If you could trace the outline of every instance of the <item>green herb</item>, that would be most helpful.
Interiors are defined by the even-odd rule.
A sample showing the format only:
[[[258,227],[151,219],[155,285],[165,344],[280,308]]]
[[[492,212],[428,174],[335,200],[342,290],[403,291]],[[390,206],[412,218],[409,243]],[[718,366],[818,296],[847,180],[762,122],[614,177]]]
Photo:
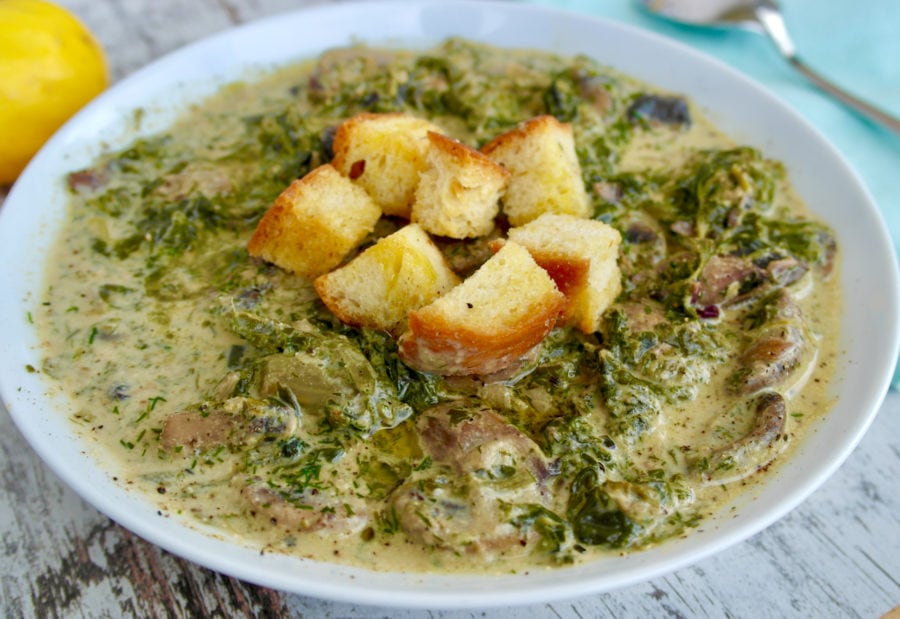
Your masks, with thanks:
[[[611,548],[620,548],[626,546],[639,531],[640,527],[626,515],[602,488],[597,470],[593,468],[585,468],[575,476],[571,489],[571,494],[567,508],[567,518],[571,522],[575,538],[583,544],[605,546]]]

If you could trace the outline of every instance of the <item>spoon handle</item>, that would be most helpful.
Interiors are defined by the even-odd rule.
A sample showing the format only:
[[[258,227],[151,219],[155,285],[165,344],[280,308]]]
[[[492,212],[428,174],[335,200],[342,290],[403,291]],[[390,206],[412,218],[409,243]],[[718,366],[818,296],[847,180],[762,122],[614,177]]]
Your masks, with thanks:
[[[794,45],[788,34],[782,15],[777,9],[766,2],[761,2],[756,8],[756,15],[766,33],[772,40],[783,56],[799,71],[816,86],[862,115],[892,130],[895,134],[900,135],[900,120],[892,116],[851,94],[824,77],[800,60],[796,53]]]
[[[900,120],[888,114],[842,89],[832,83],[813,70],[796,56],[790,56],[788,61],[818,87],[863,115],[881,124],[900,135]]]

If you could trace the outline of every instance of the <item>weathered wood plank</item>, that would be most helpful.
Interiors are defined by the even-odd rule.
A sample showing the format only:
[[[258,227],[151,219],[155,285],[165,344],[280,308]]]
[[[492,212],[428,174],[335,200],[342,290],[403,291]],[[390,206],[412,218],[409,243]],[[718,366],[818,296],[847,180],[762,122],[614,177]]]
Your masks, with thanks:
[[[900,604],[900,484],[900,393],[889,396],[870,433],[838,473],[798,509],[759,535],[700,563],[660,578],[602,595],[517,609],[498,609],[487,612],[414,612],[327,602],[250,585],[194,565],[140,539],[87,505],[53,475],[27,446],[5,410],[0,406],[0,606],[7,617],[212,617],[216,616],[311,617],[497,617],[878,617]],[[111,57],[113,78],[122,78],[157,57],[198,38],[253,19],[316,2],[297,0],[198,0],[186,4],[177,0],[64,0],[97,34]]]
[[[655,580],[603,595],[508,612],[494,611],[491,616],[619,617],[623,616],[746,617],[768,616],[873,617],[888,611],[900,601],[897,486],[900,395],[892,393],[870,433],[842,469],[800,508],[758,536],[696,565]],[[328,615],[344,617],[413,616],[417,613],[379,610],[278,593],[217,574],[178,558],[134,536],[88,506],[51,474],[26,445],[4,409],[0,414],[0,524],[3,532],[0,595],[6,616],[285,616]],[[473,616],[462,611],[432,614],[445,618]]]

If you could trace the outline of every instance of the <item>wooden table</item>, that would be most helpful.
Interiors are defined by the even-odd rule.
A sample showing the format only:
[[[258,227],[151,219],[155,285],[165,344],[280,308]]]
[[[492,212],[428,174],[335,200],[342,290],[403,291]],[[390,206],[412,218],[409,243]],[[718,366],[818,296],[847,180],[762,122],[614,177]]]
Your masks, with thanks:
[[[804,504],[766,531],[716,556],[666,576],[606,594],[539,606],[484,612],[427,612],[432,617],[880,617],[900,603],[900,393],[890,392],[871,430],[843,467]],[[362,607],[287,594],[247,584],[194,565],[145,542],[83,502],[44,466],[20,436],[6,410],[0,406],[0,528],[3,537],[0,571],[0,606],[5,617],[238,616],[293,617],[415,617],[427,613]],[[109,54],[114,80],[122,77],[164,53],[203,36],[241,22],[316,2],[289,0],[63,0],[94,30]]]

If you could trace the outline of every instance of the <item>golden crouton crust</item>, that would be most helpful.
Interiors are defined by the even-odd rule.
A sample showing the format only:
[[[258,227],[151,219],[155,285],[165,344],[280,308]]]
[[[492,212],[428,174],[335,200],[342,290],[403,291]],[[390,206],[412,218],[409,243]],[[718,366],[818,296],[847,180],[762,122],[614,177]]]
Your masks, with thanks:
[[[315,279],[314,286],[324,304],[343,322],[347,324],[396,332],[405,326],[409,312],[429,303],[459,283],[459,279],[447,264],[444,256],[421,227],[413,223],[383,238],[344,265]]]
[[[499,211],[499,199],[509,179],[510,172],[478,151],[448,136],[434,132],[428,132],[429,149],[426,154],[426,166],[421,174],[411,212],[411,219],[421,224],[426,231],[436,235],[458,239],[488,235],[494,227],[494,220]]]
[[[496,137],[481,148],[481,152],[510,170],[511,176],[507,190],[501,201],[504,213],[512,225],[522,225],[547,212],[586,217],[591,214],[591,204],[585,189],[576,152],[571,124],[559,122],[554,116],[544,115],[527,120],[508,132]]]
[[[562,322],[575,326],[588,334],[598,330],[603,312],[615,299],[621,290],[620,272],[617,261],[621,237],[618,231],[599,221],[547,213],[523,226],[509,230],[509,239],[523,245],[539,265],[546,270],[567,299]],[[503,241],[494,241],[492,249],[500,246]]]
[[[399,339],[399,353],[404,362],[416,369],[448,375],[490,374],[505,369],[541,342],[555,325],[566,299],[546,273],[535,263],[526,250],[514,243],[508,243],[488,263],[502,255],[509,266],[522,275],[512,286],[480,277],[483,267],[445,297],[410,313],[407,331]],[[459,298],[470,298],[479,304],[494,304],[498,310],[488,319],[475,319],[448,298],[452,295]],[[518,288],[522,280],[527,283],[528,289]],[[472,308],[472,304],[466,303],[465,307]]]
[[[248,252],[252,256],[261,258],[293,273],[314,277],[335,267],[373,230],[381,212],[364,190],[356,186],[337,172],[330,164],[325,164],[290,184],[276,199],[274,203],[263,216],[248,244]]]
[[[332,145],[334,155],[331,163],[340,172],[365,189],[386,215],[400,216],[408,219],[421,172],[425,165],[425,153],[428,147],[427,135],[429,131],[440,132],[440,128],[427,120],[403,113],[361,113],[346,120],[337,128]]]
[[[560,291],[568,297],[580,291],[587,283],[590,264],[590,259],[555,252],[529,248],[529,251],[537,264],[541,266],[555,282]]]
[[[543,340],[554,326],[564,302],[563,297],[547,300],[533,307],[527,319],[517,324],[515,328],[507,328],[491,332],[472,327],[440,315],[433,315],[425,311],[412,311],[409,316],[409,331],[413,336],[404,335],[400,340],[400,354],[405,363],[417,369],[447,375],[486,375],[501,371],[517,361]],[[440,357],[442,361],[435,362],[435,357]]]
[[[546,271],[558,288],[566,297],[566,303],[561,318],[564,323],[573,320],[575,311],[577,307],[577,297],[588,283],[588,276],[591,264],[588,258],[543,249],[536,247],[526,247],[537,264]],[[490,244],[490,249],[495,252],[500,251],[507,239],[495,239]]]

